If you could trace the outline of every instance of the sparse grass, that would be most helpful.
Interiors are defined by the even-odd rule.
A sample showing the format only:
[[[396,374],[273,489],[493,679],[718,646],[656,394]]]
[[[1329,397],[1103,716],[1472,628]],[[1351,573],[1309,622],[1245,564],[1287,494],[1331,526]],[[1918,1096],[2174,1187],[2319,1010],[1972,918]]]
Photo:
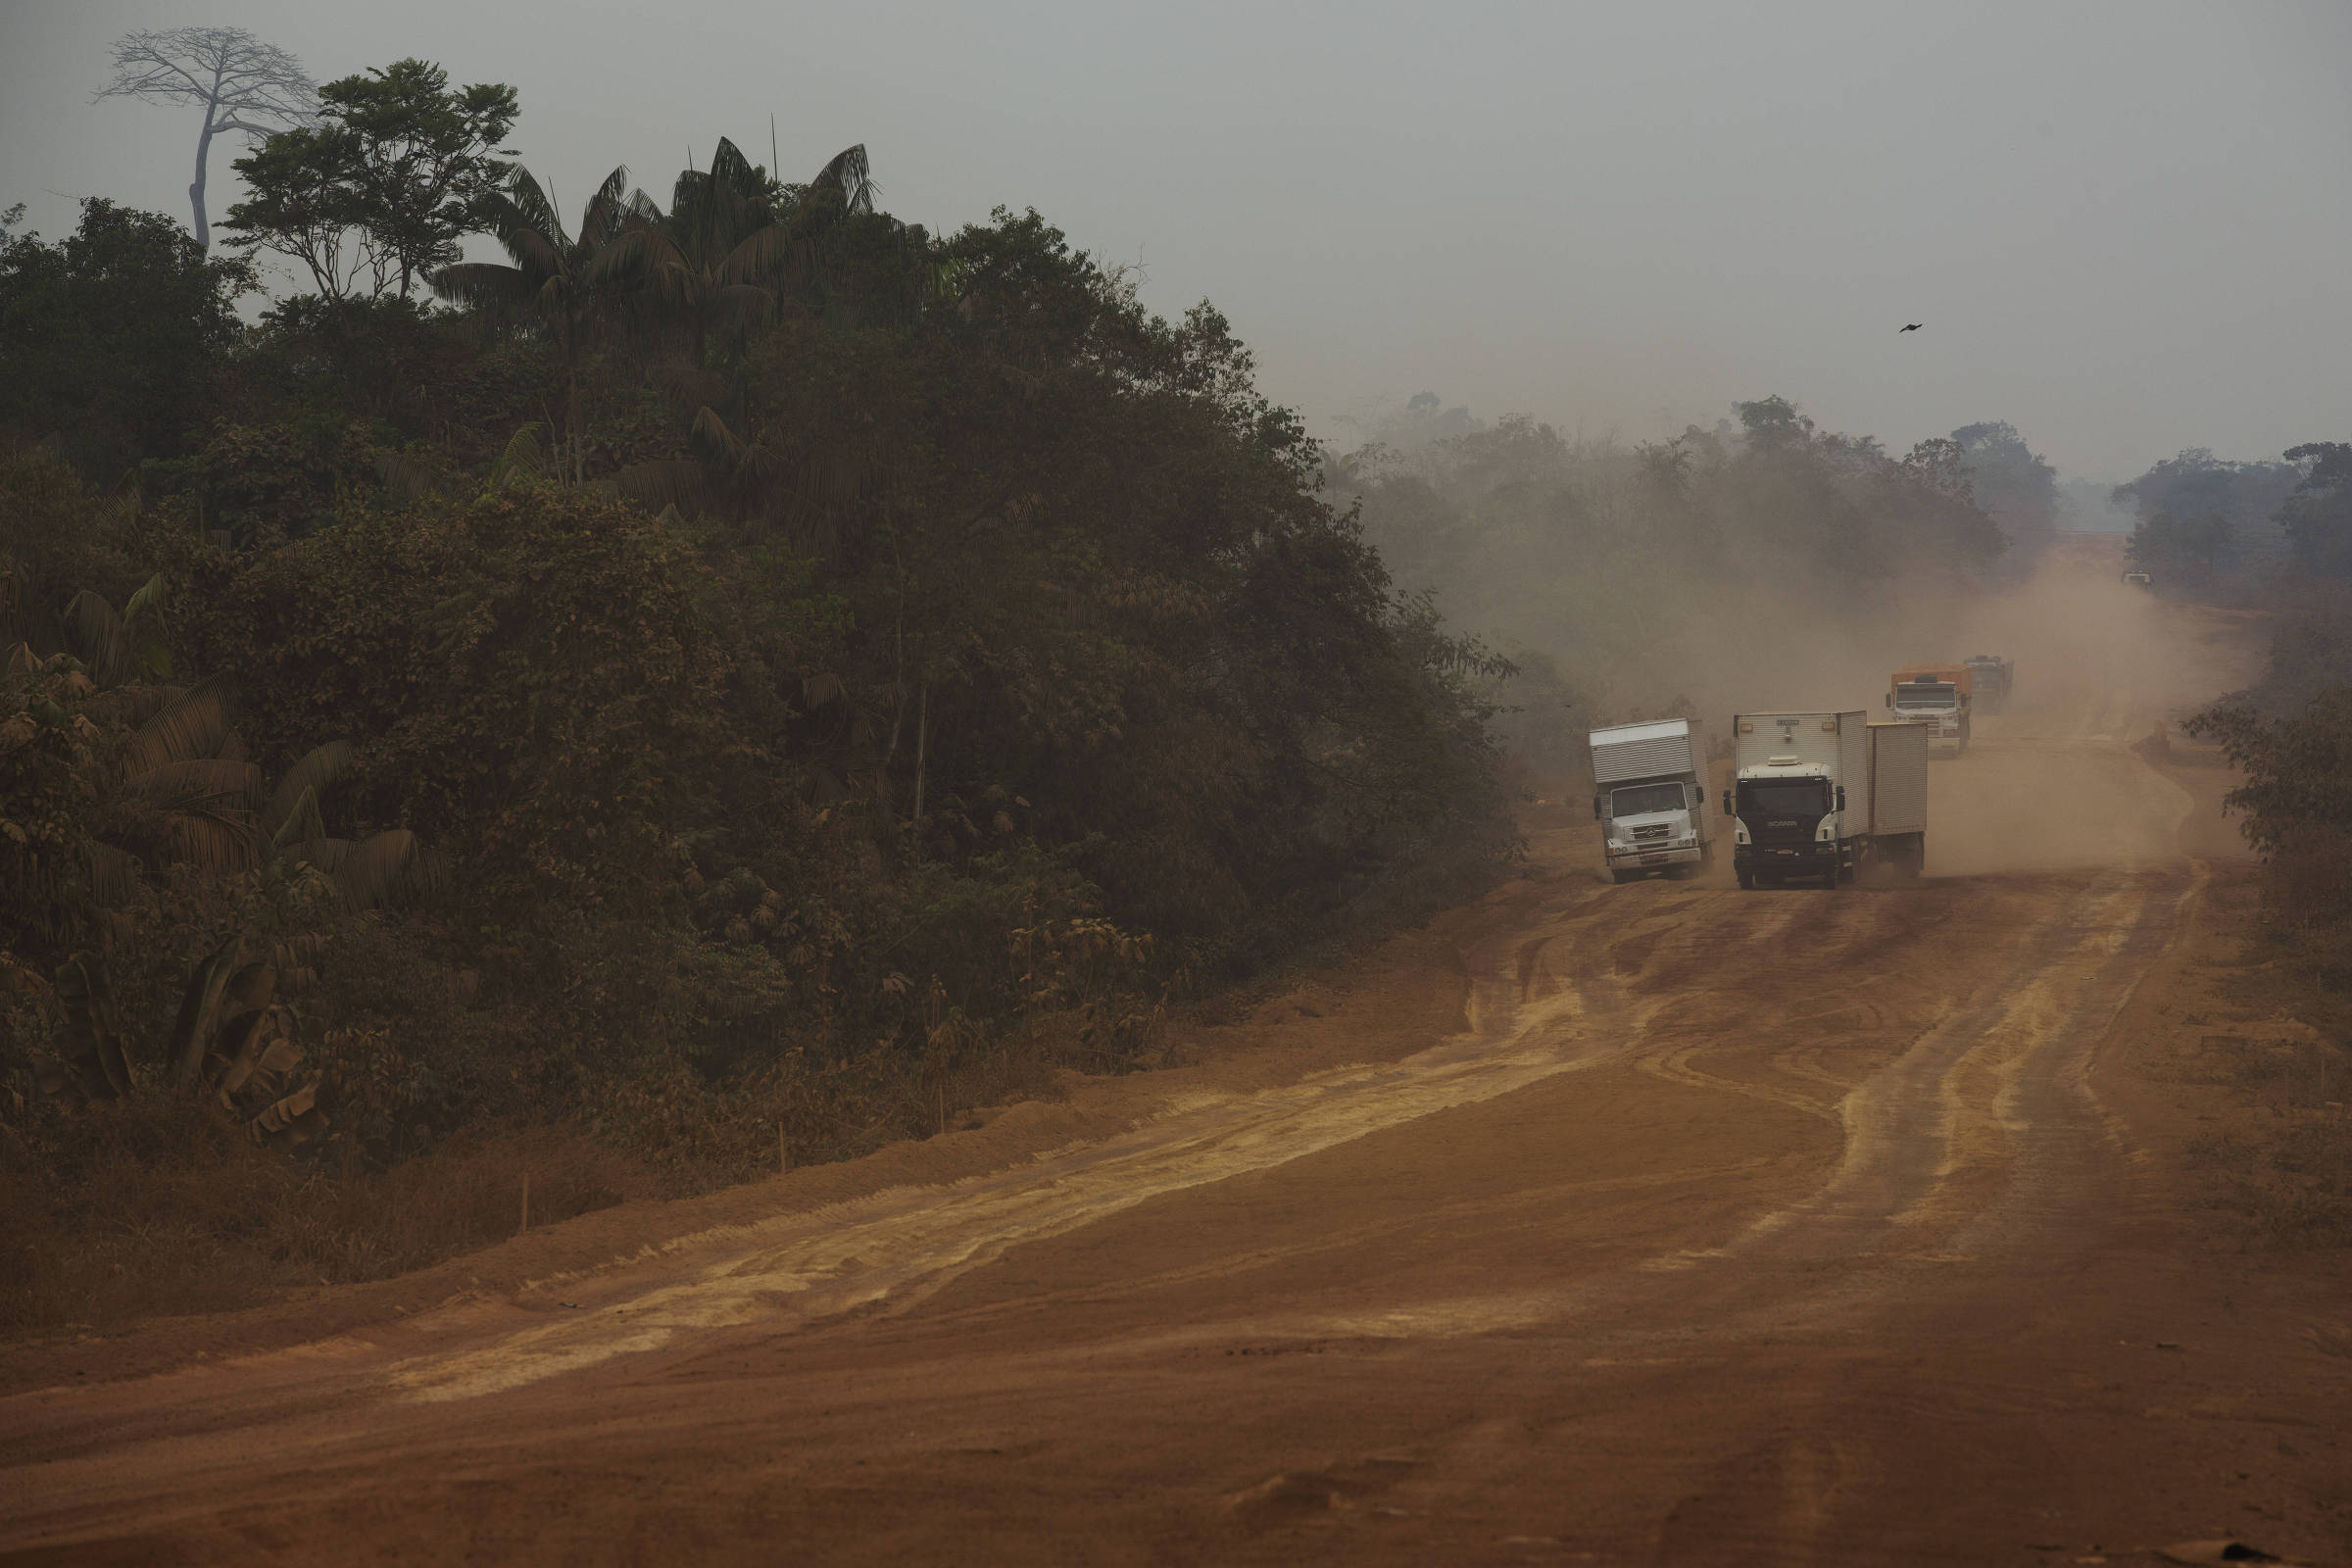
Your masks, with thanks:
[[[104,1332],[148,1317],[234,1310],[264,1302],[292,1288],[384,1279],[495,1243],[518,1230],[525,1175],[534,1227],[656,1193],[656,1184],[638,1166],[571,1128],[548,1127],[452,1141],[384,1171],[364,1171],[345,1178],[250,1144],[227,1119],[182,1101],[148,1100],[94,1107],[39,1152],[15,1147],[0,1167],[0,1209],[9,1221],[0,1249],[0,1333],[12,1336],[78,1328]]]
[[[2191,1166],[2205,1177],[2204,1208],[2236,1217],[2247,1245],[2282,1249],[2352,1247],[2352,1114],[2340,1098],[2329,1103],[2318,1096],[2322,1064],[2327,1064],[2330,1096],[2340,1095],[2347,1054],[2324,1043],[2304,1043],[2296,1050],[2210,1036],[2198,1058],[2210,1070],[2181,1074],[2183,1080],[2234,1087],[2257,1114],[2249,1125],[2190,1143],[2185,1150]]]

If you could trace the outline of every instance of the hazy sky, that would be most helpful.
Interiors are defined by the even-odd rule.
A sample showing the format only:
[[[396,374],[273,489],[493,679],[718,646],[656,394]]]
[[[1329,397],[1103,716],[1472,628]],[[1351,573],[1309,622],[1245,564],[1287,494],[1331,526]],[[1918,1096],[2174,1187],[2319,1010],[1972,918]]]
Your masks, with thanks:
[[[2008,418],[2067,473],[2122,479],[2188,444],[2254,458],[2300,440],[2352,437],[2352,3],[2278,3],[1615,5],[945,4],[613,3],[0,0],[0,207],[24,199],[33,226],[57,236],[85,193],[184,216],[196,112],[90,99],[114,36],[132,27],[231,23],[292,49],[321,80],[412,53],[521,91],[517,146],[572,209],[615,162],[661,197],[691,147],[699,164],[721,133],[765,162],[771,111],[790,174],[863,140],[890,210],[937,228],[1033,205],[1089,250],[1147,269],[1146,299],[1168,313],[1210,297],[1257,351],[1266,391],[1303,411],[1319,435],[1425,388],[1487,416],[1509,411],[1642,439],[1721,416],[1732,399],[1786,394],[1827,424],[1906,445],[1976,419]],[[234,138],[215,150],[212,213],[235,200]]]

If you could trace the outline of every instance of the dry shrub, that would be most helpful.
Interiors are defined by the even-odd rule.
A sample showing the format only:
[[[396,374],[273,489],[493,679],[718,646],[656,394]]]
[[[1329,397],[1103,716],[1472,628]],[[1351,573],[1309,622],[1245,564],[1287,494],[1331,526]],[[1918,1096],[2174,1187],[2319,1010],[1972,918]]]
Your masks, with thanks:
[[[2352,921],[2352,829],[2332,824],[2312,824],[2295,829],[2273,855],[2267,872],[2278,915],[2285,924],[2304,929],[2341,925]]]
[[[225,1116],[185,1101],[136,1100],[92,1107],[38,1150],[14,1146],[0,1168],[0,1209],[10,1220],[0,1250],[0,1334],[117,1328],[139,1318],[233,1310],[261,1303],[284,1289],[383,1279],[496,1243],[517,1232],[527,1175],[532,1224],[550,1223],[658,1192],[658,1184],[624,1156],[565,1127],[456,1139],[388,1170],[338,1178],[317,1165],[256,1146]]]

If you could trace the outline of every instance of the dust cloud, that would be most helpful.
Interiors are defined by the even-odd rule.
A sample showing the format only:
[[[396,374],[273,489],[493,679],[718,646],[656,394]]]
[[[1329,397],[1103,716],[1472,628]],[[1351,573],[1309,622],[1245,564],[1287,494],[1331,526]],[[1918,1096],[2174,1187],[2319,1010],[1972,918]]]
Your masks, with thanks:
[[[1746,430],[1692,431],[1666,447],[1573,441],[1523,419],[1487,426],[1435,407],[1336,466],[1334,490],[1362,500],[1367,533],[1407,588],[1428,587],[1454,628],[1483,636],[1521,665],[1497,693],[1520,789],[1532,797],[1581,798],[1590,788],[1583,734],[1593,725],[1680,714],[1697,722],[1720,772],[1735,711],[1860,710],[1881,716],[1891,671],[1908,663],[1993,655],[2012,661],[2017,688],[1999,711],[1977,710],[1969,755],[1933,767],[1928,869],[1931,876],[2150,865],[2175,859],[2188,797],[2129,749],[2253,679],[2260,664],[2253,616],[2164,602],[2123,580],[2125,539],[2115,535],[2055,535],[1986,512],[1952,468],[1953,443],[1925,442],[1898,460],[1868,440],[1821,433],[1785,402],[1741,405]]]

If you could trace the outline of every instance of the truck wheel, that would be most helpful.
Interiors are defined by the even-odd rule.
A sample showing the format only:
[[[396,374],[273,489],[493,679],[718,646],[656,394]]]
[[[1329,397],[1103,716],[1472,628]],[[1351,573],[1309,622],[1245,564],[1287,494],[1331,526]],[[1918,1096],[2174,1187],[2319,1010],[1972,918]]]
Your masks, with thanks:
[[[1739,887],[1742,890],[1752,890],[1756,885],[1756,880],[1752,872],[1742,869],[1736,873]]]
[[[1612,870],[1611,874],[1614,884],[1623,885],[1633,880],[1637,873],[1632,873],[1622,870]]]

